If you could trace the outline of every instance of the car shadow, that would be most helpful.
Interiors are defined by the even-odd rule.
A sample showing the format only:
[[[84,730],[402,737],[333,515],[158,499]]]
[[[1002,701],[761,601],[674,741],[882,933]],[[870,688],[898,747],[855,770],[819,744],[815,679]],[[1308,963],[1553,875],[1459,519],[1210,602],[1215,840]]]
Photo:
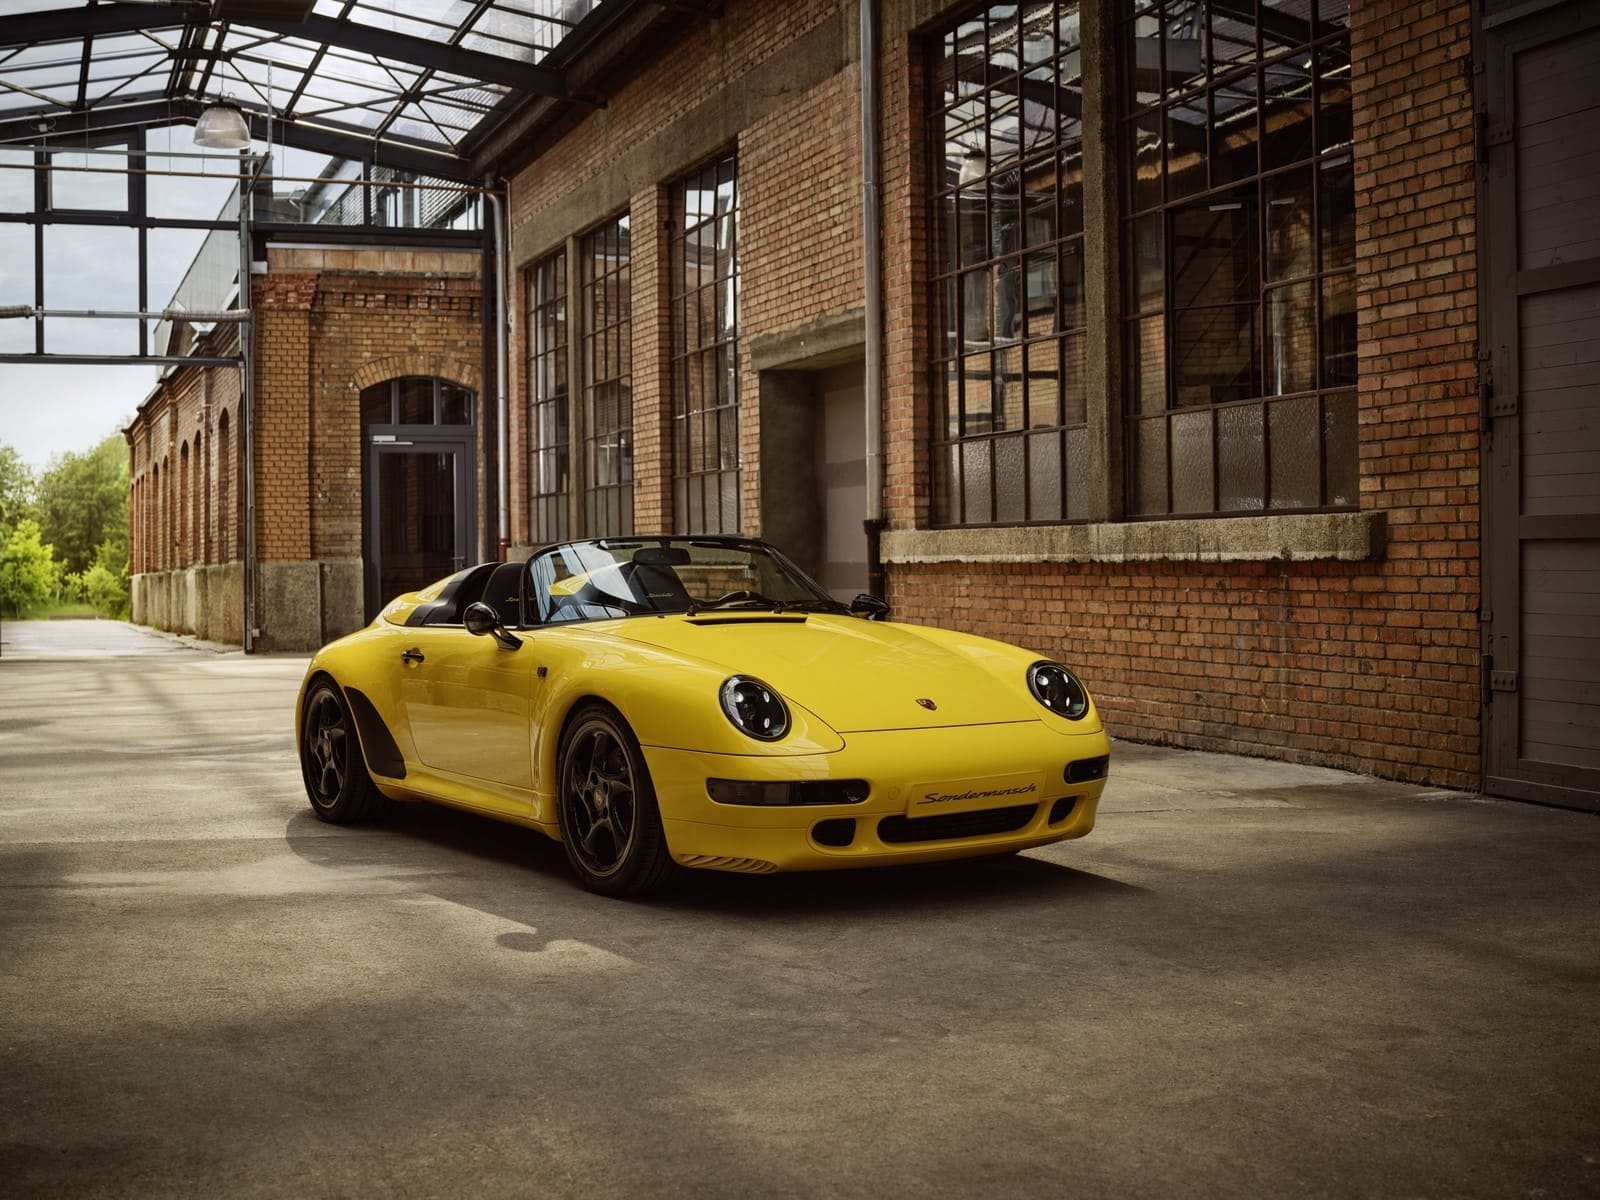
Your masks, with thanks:
[[[860,916],[916,909],[1034,906],[1045,903],[1153,896],[1151,890],[1026,853],[952,862],[759,876],[703,870],[679,870],[659,892],[635,902],[613,900],[585,892],[573,877],[562,846],[536,831],[441,805],[400,804],[382,821],[351,828],[331,828],[303,809],[289,820],[285,835],[290,848],[305,861],[335,869],[381,870],[388,866],[412,879],[424,891],[482,908],[488,896],[501,894],[475,877],[471,889],[459,887],[463,864],[448,860],[466,858],[495,867],[500,883],[509,879],[500,869],[517,873],[546,899],[554,892],[603,910],[620,903],[686,914]],[[498,915],[521,921],[511,909],[528,894],[526,885],[505,894],[510,904],[492,904]]]

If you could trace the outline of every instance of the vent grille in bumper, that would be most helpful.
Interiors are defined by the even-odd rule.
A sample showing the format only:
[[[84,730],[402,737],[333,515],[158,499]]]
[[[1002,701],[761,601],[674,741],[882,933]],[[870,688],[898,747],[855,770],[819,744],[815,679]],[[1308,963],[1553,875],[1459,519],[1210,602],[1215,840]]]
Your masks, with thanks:
[[[776,872],[778,868],[775,863],[760,859],[722,856],[690,855],[678,860],[684,867],[756,874],[768,874]]]
[[[1030,804],[911,819],[901,815],[884,818],[878,824],[878,836],[884,843],[901,844],[980,837],[1017,831],[1027,825],[1035,815],[1038,806]]]

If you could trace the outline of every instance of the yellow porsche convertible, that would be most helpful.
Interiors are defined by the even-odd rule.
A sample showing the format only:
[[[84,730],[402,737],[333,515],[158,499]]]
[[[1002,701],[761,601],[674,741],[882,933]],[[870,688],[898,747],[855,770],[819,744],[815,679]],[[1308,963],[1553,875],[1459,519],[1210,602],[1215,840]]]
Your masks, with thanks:
[[[524,563],[485,563],[393,600],[367,628],[325,646],[311,662],[297,706],[297,740],[311,809],[323,820],[342,824],[373,816],[388,799],[443,802],[537,829],[560,841],[581,884],[608,896],[643,894],[678,867],[757,873],[920,862],[1007,853],[1089,833],[1109,762],[1109,741],[1085,687],[1066,666],[996,641],[886,620],[887,606],[868,595],[840,605],[769,544],[740,538],[649,536],[580,541],[551,546]]]

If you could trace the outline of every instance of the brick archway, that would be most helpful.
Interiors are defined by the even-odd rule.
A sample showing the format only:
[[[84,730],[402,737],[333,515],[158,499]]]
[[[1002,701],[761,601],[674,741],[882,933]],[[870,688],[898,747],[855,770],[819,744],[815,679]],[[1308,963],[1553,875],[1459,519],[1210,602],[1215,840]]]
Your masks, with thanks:
[[[393,354],[372,360],[361,366],[351,377],[351,389],[358,393],[373,385],[403,376],[429,376],[441,378],[471,389],[476,394],[482,394],[480,365],[447,355],[417,353]]]

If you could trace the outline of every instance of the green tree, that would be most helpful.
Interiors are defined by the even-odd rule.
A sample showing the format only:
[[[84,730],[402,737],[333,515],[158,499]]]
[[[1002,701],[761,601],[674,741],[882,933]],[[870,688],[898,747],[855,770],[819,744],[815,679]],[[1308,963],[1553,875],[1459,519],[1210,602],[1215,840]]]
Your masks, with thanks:
[[[39,480],[36,505],[42,535],[54,546],[66,571],[83,574],[94,561],[97,549],[105,540],[120,541],[125,561],[128,520],[128,450],[121,433],[112,434],[87,454],[67,454],[54,461]]]
[[[0,604],[15,614],[20,615],[53,599],[56,594],[60,571],[54,559],[52,547],[41,540],[39,523],[30,518],[24,518],[17,525],[0,549]]]
[[[31,471],[14,448],[0,444],[0,543],[31,509],[36,482]]]
[[[127,589],[127,540],[125,530],[120,540],[108,539],[97,548],[94,562],[81,578],[84,597],[101,615],[119,618],[127,617],[128,594]]]

